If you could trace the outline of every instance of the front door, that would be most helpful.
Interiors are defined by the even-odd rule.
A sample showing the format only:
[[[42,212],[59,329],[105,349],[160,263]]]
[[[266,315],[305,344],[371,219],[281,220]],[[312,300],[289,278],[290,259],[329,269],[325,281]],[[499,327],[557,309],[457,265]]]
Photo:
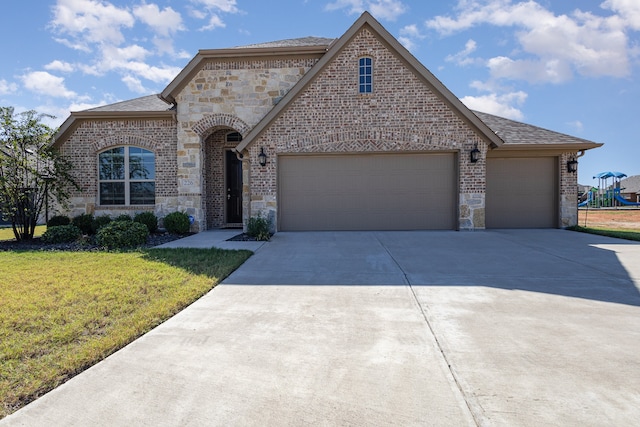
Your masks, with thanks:
[[[227,224],[242,224],[242,163],[233,151],[225,151],[226,165],[226,220]]]

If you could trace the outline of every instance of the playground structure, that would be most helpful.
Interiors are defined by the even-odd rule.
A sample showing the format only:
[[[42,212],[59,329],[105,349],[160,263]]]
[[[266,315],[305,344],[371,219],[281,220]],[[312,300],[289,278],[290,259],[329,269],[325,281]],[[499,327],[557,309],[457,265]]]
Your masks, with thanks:
[[[621,189],[620,184],[621,179],[628,176],[620,172],[602,172],[593,177],[593,179],[598,179],[598,187],[592,187],[588,193],[585,200],[578,204],[578,207],[590,207],[597,208],[626,206],[640,206],[640,203],[631,202],[622,197],[620,193]],[[611,179],[611,183],[609,185],[609,179]]]

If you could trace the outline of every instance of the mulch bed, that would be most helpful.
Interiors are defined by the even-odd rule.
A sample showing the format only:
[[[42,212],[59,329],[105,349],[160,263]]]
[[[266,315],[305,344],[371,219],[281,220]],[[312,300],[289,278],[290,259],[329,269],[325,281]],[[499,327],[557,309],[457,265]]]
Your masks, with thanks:
[[[227,239],[227,241],[257,241],[257,239],[248,235],[245,233],[241,233],[237,235],[232,237],[232,238]]]

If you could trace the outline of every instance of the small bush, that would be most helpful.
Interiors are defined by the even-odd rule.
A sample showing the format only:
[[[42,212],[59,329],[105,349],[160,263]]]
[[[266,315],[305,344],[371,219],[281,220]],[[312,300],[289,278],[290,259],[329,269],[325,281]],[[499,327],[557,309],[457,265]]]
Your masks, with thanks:
[[[146,243],[149,232],[146,226],[143,224],[131,221],[119,221],[115,220],[100,228],[97,233],[96,238],[96,243],[100,246],[110,249],[115,249],[135,247]]]
[[[82,236],[82,232],[77,226],[70,224],[65,225],[51,226],[43,233],[41,238],[43,242],[48,243],[64,243],[73,242]]]
[[[247,235],[261,241],[267,241],[271,238],[270,227],[270,221],[266,218],[262,217],[259,213],[257,216],[252,217],[248,220],[247,227]]]
[[[187,214],[183,212],[173,212],[164,217],[164,226],[166,230],[170,233],[179,234],[185,234],[189,232],[190,227],[190,223],[189,218]]]
[[[97,217],[95,217],[93,225],[94,225],[94,234],[102,227],[110,223],[112,220],[110,216],[105,214]]]
[[[93,215],[89,214],[82,214],[73,218],[72,224],[79,228],[83,233],[88,235],[93,234],[95,229],[94,226],[94,219]]]
[[[132,217],[130,215],[126,214],[121,214],[117,216],[113,221],[133,221]]]
[[[68,216],[64,215],[55,215],[48,220],[47,226],[50,227],[58,226],[67,225],[71,224],[71,220]]]
[[[150,233],[154,233],[158,227],[158,220],[155,214],[151,212],[143,212],[135,215],[133,221],[141,223],[146,225]]]

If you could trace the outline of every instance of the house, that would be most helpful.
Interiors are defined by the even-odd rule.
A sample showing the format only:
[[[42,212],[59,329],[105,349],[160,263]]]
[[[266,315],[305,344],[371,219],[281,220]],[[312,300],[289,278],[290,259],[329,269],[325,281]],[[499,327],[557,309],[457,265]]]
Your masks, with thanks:
[[[312,37],[227,49],[201,50],[160,94],[72,113],[60,128],[54,144],[76,165],[76,177],[83,191],[72,194],[70,214],[88,213],[113,215],[150,210],[160,217],[177,210],[185,211],[194,218],[193,231],[222,227],[240,227],[258,213],[269,217],[275,230],[365,230],[525,228],[567,227],[577,223],[577,179],[575,159],[586,150],[603,145],[477,111],[471,111],[366,11],[338,40]]]
[[[620,194],[622,197],[630,202],[636,203],[640,202],[640,175],[635,175],[622,179],[620,182]]]

